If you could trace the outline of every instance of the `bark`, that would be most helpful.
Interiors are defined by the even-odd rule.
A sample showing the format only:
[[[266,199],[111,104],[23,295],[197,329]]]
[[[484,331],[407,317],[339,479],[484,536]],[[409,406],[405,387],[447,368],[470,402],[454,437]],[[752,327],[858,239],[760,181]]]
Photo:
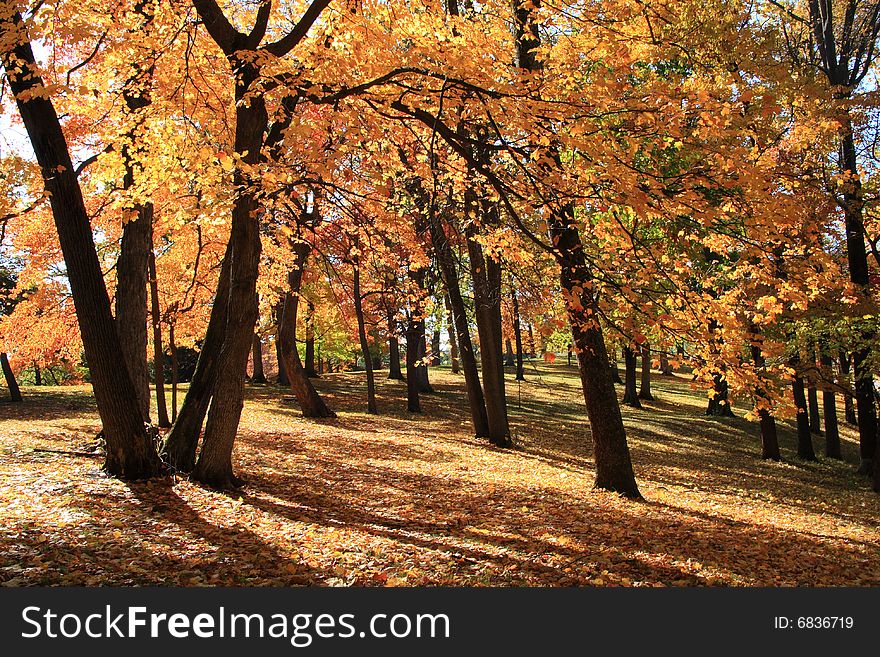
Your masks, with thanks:
[[[0,21],[0,30],[6,36],[11,33],[21,38],[6,41],[14,48],[0,53],[9,83],[36,156],[48,194],[68,277],[107,449],[105,468],[109,474],[130,479],[146,478],[159,474],[163,469],[153,440],[146,430],[137,392],[128,369],[116,328],[88,216],[62,129],[53,104],[42,91],[45,87],[42,78],[34,73],[38,68],[19,13]]]
[[[277,336],[279,332],[284,308],[284,299],[282,298],[276,306],[274,310],[276,325],[276,338],[274,342],[276,354],[276,360],[278,364],[278,370],[276,382],[281,386],[290,386],[290,380],[284,363],[283,348],[281,343]]]
[[[152,288],[152,274],[148,274],[152,252],[153,208],[151,203],[138,208],[136,217],[124,224],[120,255],[117,261],[116,316],[116,326],[125,359],[125,363],[131,375],[144,421],[150,423],[150,393],[147,360],[147,294],[148,282]],[[130,164],[124,178],[126,189],[133,184]]]
[[[229,245],[222,263],[209,322],[194,373],[180,409],[178,417],[166,439],[163,452],[167,462],[179,472],[191,472],[194,467],[198,443],[204,421],[211,399],[212,392],[217,376],[219,355],[224,339],[228,306],[224,301],[229,295],[231,263],[231,249]]]
[[[42,378],[41,369],[36,361],[33,364],[35,379],[35,386],[42,386]]]
[[[853,393],[849,391],[844,394],[845,422],[853,427],[858,425],[854,401]],[[852,390],[849,378],[851,369],[850,362],[850,357],[842,350],[839,354],[839,366],[842,377],[846,379],[848,389]]]
[[[9,361],[8,356],[6,352],[0,352],[0,363],[10,395],[10,400],[15,403],[23,402],[23,398]]]
[[[251,381],[256,384],[263,384],[267,383],[263,365],[262,342],[259,333],[254,332],[252,340],[252,359],[253,367]]]
[[[507,412],[502,352],[501,305],[501,273],[500,264],[492,258],[484,257],[482,245],[474,239],[475,233],[472,227],[467,233],[467,245],[474,291],[475,313],[481,351],[481,368],[490,442],[499,447],[508,447],[510,443],[510,433]],[[471,216],[476,210],[476,201],[473,190],[467,190],[465,207],[470,209]],[[488,223],[494,223],[494,218],[487,218]],[[483,208],[485,216],[491,214]]]
[[[175,337],[175,324],[172,320],[169,325],[169,348],[171,355],[171,417],[172,425],[176,422],[178,411],[178,396],[179,374],[179,365],[177,347]]]
[[[515,356],[511,339],[509,337],[505,339],[505,346],[504,367],[511,367],[515,366]]]
[[[527,325],[529,344],[529,357],[533,359],[536,358],[536,345],[534,337],[533,327],[531,323]]]
[[[636,352],[628,345],[623,348],[625,367],[625,389],[622,402],[627,405],[637,408],[642,408],[637,389],[637,374],[636,376],[637,361]]]
[[[807,388],[808,406],[808,410],[810,427],[810,432],[816,435],[821,435],[821,419],[819,411],[818,392],[815,386],[809,385]]]
[[[408,391],[411,381],[417,393],[432,393],[433,389],[429,383],[427,349],[424,299],[420,297],[415,303],[408,321],[407,332],[407,375]],[[426,273],[424,269],[410,272],[410,277],[420,290],[424,290]],[[411,355],[410,351],[411,347],[414,351]],[[408,392],[408,400],[412,394]]]
[[[459,274],[448,238],[438,215],[432,210],[429,214],[429,227],[432,246],[437,259],[449,302],[451,320],[454,327],[463,374],[474,433],[476,437],[489,437],[489,428],[485,401],[479,375],[464,301],[461,291]]]
[[[522,338],[520,314],[518,296],[515,289],[512,289],[513,321],[514,336],[516,348],[516,375],[515,379],[518,381],[524,381],[523,341]]]
[[[358,335],[365,366],[367,385],[367,395],[368,401],[367,408],[367,412],[371,414],[378,414],[378,409],[376,399],[374,376],[372,359],[367,338],[364,318],[363,305],[360,284],[360,266],[355,262],[354,267],[353,297],[358,329]]]
[[[307,314],[305,318],[305,329],[306,333],[305,340],[305,363],[304,367],[306,374],[309,378],[318,378],[319,376],[315,366],[315,343],[314,320],[314,305],[312,301],[307,301]]]
[[[596,470],[595,487],[614,491],[631,498],[641,498],[635,478],[620,409],[610,372],[610,366],[604,338],[599,320],[598,302],[591,291],[592,278],[585,259],[579,233],[573,222],[573,208],[568,206],[551,216],[550,229],[556,251],[555,255],[560,266],[562,287],[566,294],[566,305],[574,343],[577,347],[579,370],[586,408],[592,432]]]
[[[335,413],[329,408],[319,394],[306,374],[301,362],[296,345],[296,331],[299,296],[304,269],[310,249],[308,244],[300,242],[293,246],[296,255],[295,266],[288,274],[288,290],[284,298],[284,304],[276,342],[280,345],[282,362],[290,380],[289,385],[305,417],[314,418],[329,418],[336,417]]]
[[[401,370],[400,361],[400,352],[397,328],[397,324],[393,313],[389,312],[388,317],[388,332],[389,354],[389,371],[388,380],[403,380],[404,378]]]
[[[154,375],[157,406],[157,417],[158,427],[167,428],[171,426],[167,411],[164,386],[164,350],[162,346],[161,319],[158,292],[158,286],[155,262],[155,256],[151,247],[148,254],[149,273],[149,280],[151,303],[151,323],[153,335],[154,354],[153,358],[154,364]]]
[[[713,376],[713,395],[708,401],[706,415],[718,417],[735,417],[729,401],[729,387],[724,373],[720,371],[716,371]]]
[[[412,413],[421,413],[419,393],[419,382],[416,374],[417,366],[420,356],[419,344],[424,342],[424,324],[422,319],[413,316],[408,319],[406,334],[406,356],[407,410]]]
[[[616,348],[613,348],[611,352],[609,352],[610,370],[613,383],[623,385],[625,381],[621,378],[618,366],[617,359]]]
[[[453,316],[452,308],[448,293],[444,297],[444,301],[446,310],[447,326],[447,332],[450,345],[451,374],[459,374],[460,370],[458,348]]]
[[[825,454],[828,458],[842,459],[835,392],[826,386],[822,391],[823,413],[825,429]],[[823,374],[829,381],[833,381],[833,358],[823,349],[820,354],[820,363]]]
[[[803,460],[812,461],[817,461],[812,442],[804,383],[799,374],[795,374],[793,381],[793,392],[794,400],[797,411],[797,456]],[[798,362],[796,359],[791,365],[796,369]]]
[[[640,388],[638,396],[640,400],[653,401],[654,398],[651,392],[651,363],[650,346],[646,342],[641,349],[641,373]]]
[[[762,459],[767,459],[781,461],[776,423],[774,418],[769,409],[762,405],[758,411],[762,443]],[[757,336],[751,347],[752,358],[755,366],[759,373],[763,371],[765,363],[761,347],[763,341],[754,326],[751,331]],[[766,391],[759,386],[754,390],[757,401],[766,403]]]
[[[849,181],[844,196],[844,210],[847,239],[847,255],[851,281],[869,297],[870,280],[863,219],[863,194],[857,159],[855,140],[848,112],[845,117],[841,146],[841,159],[842,167]],[[873,376],[869,363],[869,347],[860,347],[853,352],[854,375],[861,462],[858,471],[864,474],[872,473],[875,454],[877,450],[877,422]],[[871,332],[862,336],[862,343],[868,345],[876,338]]]
[[[430,358],[430,364],[433,366],[437,366],[441,364],[441,351],[440,347],[441,339],[441,331],[438,324],[432,334]]]
[[[667,351],[663,350],[660,354],[660,367],[661,375],[666,376],[674,376],[673,370],[670,364]]]

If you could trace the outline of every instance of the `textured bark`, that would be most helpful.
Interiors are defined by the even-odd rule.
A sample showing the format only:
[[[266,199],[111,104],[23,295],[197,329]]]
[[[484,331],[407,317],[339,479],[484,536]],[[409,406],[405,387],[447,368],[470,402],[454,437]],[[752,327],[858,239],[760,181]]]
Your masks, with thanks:
[[[279,386],[290,386],[290,380],[284,363],[283,348],[281,343],[277,336],[279,332],[284,309],[284,299],[282,298],[274,308],[274,314],[276,325],[276,338],[274,342],[278,367],[277,377],[276,381]]]
[[[151,302],[151,323],[153,335],[154,354],[153,358],[154,366],[154,376],[157,406],[157,417],[158,427],[167,428],[171,426],[167,411],[164,384],[164,350],[162,345],[161,320],[157,278],[154,253],[151,246],[148,256],[149,283]]]
[[[361,350],[366,372],[367,388],[367,412],[371,414],[378,414],[378,409],[376,399],[374,376],[372,359],[367,338],[366,332],[360,283],[360,266],[355,262],[353,277],[353,298],[358,329],[358,333]]]
[[[634,349],[628,345],[623,348],[625,367],[625,388],[622,402],[627,405],[637,408],[642,408],[637,389],[637,357]]]
[[[793,379],[793,395],[797,413],[796,424],[797,422],[797,456],[803,460],[812,461],[817,460],[812,442],[804,383],[799,374],[796,374]],[[797,371],[798,360],[792,361],[792,367]]]
[[[650,346],[646,342],[641,349],[641,371],[640,388],[638,396],[640,400],[653,401],[654,399],[651,390],[651,363]]]
[[[815,435],[821,434],[821,419],[819,411],[818,392],[815,386],[809,385],[807,389],[809,422],[810,424],[810,431]]]
[[[486,406],[477,366],[476,358],[471,338],[465,305],[460,286],[460,275],[453,256],[452,249],[440,219],[435,212],[429,212],[429,224],[431,243],[440,268],[441,276],[446,287],[450,308],[450,315],[455,331],[461,366],[465,380],[465,385],[474,433],[476,437],[489,437],[489,429]]]
[[[231,263],[231,247],[228,246],[222,263],[209,322],[194,373],[180,409],[178,417],[166,439],[163,452],[167,462],[179,472],[191,472],[194,467],[198,443],[216,379],[219,355],[224,339],[228,306],[224,301],[229,295]]]
[[[521,328],[520,312],[518,298],[515,288],[512,291],[513,321],[514,336],[516,348],[516,381],[525,381],[524,373],[523,344]]]
[[[566,294],[566,306],[574,343],[577,349],[579,369],[584,398],[592,433],[596,471],[595,487],[613,491],[632,498],[641,498],[635,478],[620,409],[610,371],[610,365],[599,319],[598,303],[587,283],[593,281],[585,260],[579,233],[573,222],[573,208],[566,207],[561,211],[553,214],[550,223],[551,235],[556,249],[555,255],[560,266],[562,287]]]
[[[117,261],[116,316],[116,326],[125,359],[125,363],[131,375],[144,421],[150,423],[150,393],[147,360],[147,301],[148,271],[152,253],[153,209],[152,204],[147,204],[137,209],[136,218],[124,223],[120,254]],[[130,187],[134,182],[130,164],[124,178],[126,187]]]
[[[781,460],[775,419],[768,409],[762,406],[758,411],[762,443],[762,458],[777,461]],[[753,362],[757,371],[762,374],[766,363],[762,351],[762,339],[756,327],[753,326],[751,330],[755,336],[755,340],[751,346],[751,351]],[[767,395],[765,390],[759,386],[755,390],[756,401],[766,402]]]
[[[849,392],[844,393],[845,422],[853,426],[858,425],[853,395],[851,391],[852,387],[848,385]],[[850,358],[846,353],[841,351],[839,354],[839,364],[841,375],[849,381],[850,372],[851,372]]]
[[[0,352],[0,363],[9,392],[11,401],[15,403],[19,403],[23,401],[23,398],[20,389],[13,372],[6,352]]]
[[[448,294],[445,294],[444,301],[446,310],[447,328],[446,326],[450,347],[451,374],[460,374],[458,347],[451,303]]]
[[[388,317],[388,333],[389,355],[389,371],[388,380],[404,380],[400,364],[400,349],[399,345],[397,323],[393,313],[389,312]]]
[[[36,156],[48,194],[68,277],[107,449],[105,468],[112,475],[134,479],[158,475],[163,469],[153,440],[146,430],[137,393],[127,368],[115,324],[87,213],[63,132],[53,104],[41,91],[45,88],[41,77],[33,72],[38,70],[30,43],[27,39],[21,16],[17,13],[0,21],[0,32],[18,35],[14,49],[0,53],[7,77]]]
[[[296,256],[294,267],[288,274],[288,290],[285,295],[283,309],[276,341],[280,346],[282,362],[289,377],[289,385],[305,417],[314,418],[329,418],[336,417],[335,413],[328,407],[311,382],[302,365],[296,345],[296,333],[299,298],[303,275],[310,249],[308,244],[301,242],[292,245]]]
[[[315,343],[314,320],[314,305],[312,301],[308,301],[306,306],[307,314],[305,318],[305,363],[304,367],[306,375],[310,378],[318,378],[319,374],[315,365]]]
[[[505,389],[501,319],[501,273],[500,264],[490,257],[484,257],[482,245],[474,239],[475,234],[472,228],[467,233],[467,245],[474,292],[475,314],[480,343],[480,354],[485,406],[487,415],[490,442],[499,447],[508,447],[510,443],[510,432],[507,413]],[[467,190],[465,206],[472,215],[476,210],[476,202],[472,190]],[[491,212],[484,209],[484,216]],[[490,217],[487,222],[494,223]]]

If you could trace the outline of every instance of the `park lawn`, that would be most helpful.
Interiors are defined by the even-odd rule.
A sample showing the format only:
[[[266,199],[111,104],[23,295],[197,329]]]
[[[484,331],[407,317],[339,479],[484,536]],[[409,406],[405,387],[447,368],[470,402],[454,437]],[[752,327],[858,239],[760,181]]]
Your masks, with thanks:
[[[100,457],[87,455],[99,424],[89,386],[24,388],[24,404],[0,403],[0,581],[5,585],[287,585],[622,586],[694,585],[765,586],[880,585],[880,499],[854,471],[858,453],[853,430],[843,428],[845,464],[824,459],[817,463],[797,462],[791,426],[779,427],[784,463],[761,462],[757,427],[740,407],[734,420],[704,417],[705,392],[693,390],[685,378],[654,377],[655,402],[623,411],[644,503],[593,490],[590,434],[576,371],[562,364],[531,363],[524,384],[507,377],[514,450],[493,449],[471,437],[462,378],[440,368],[430,371],[436,393],[422,396],[424,415],[406,414],[404,385],[379,376],[380,416],[367,416],[363,373],[326,374],[316,385],[340,416],[336,420],[303,420],[283,388],[250,386],[235,453],[236,468],[249,484],[235,495],[214,492],[180,477],[131,484],[103,476]]]

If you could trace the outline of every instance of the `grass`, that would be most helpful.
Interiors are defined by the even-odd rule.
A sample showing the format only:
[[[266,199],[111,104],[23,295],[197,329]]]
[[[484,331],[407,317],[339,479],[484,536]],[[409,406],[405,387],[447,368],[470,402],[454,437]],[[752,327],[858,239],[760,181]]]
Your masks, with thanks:
[[[340,417],[322,421],[304,420],[283,389],[271,386],[250,386],[235,454],[236,467],[249,484],[233,496],[208,490],[182,477],[130,484],[103,476],[100,458],[35,450],[84,451],[100,427],[89,387],[24,388],[24,404],[0,403],[0,580],[6,585],[459,585],[466,586],[669,585],[880,585],[880,500],[864,478],[854,475],[858,449],[853,429],[843,428],[844,461],[798,462],[792,426],[780,426],[783,463],[761,462],[757,425],[744,419],[744,408],[733,419],[704,417],[705,395],[682,378],[653,377],[654,402],[623,411],[637,476],[646,501],[638,504],[592,488],[592,445],[575,368],[533,363],[522,385],[508,378],[507,389],[515,448],[499,451],[471,437],[462,378],[440,368],[430,371],[437,393],[423,396],[421,416],[406,413],[405,385],[378,377],[380,416],[367,415],[363,373],[328,374],[315,382]]]

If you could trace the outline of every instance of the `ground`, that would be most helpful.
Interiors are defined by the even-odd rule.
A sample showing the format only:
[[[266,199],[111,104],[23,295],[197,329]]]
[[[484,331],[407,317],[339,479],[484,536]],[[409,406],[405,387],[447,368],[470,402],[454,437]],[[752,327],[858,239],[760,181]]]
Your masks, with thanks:
[[[738,409],[736,419],[704,417],[705,396],[684,378],[654,377],[655,402],[623,411],[644,503],[592,490],[591,440],[576,372],[565,365],[529,364],[526,383],[507,382],[515,449],[497,450],[471,437],[462,378],[438,368],[430,371],[437,393],[423,396],[423,415],[409,415],[405,409],[405,385],[379,377],[380,416],[367,416],[363,373],[326,374],[316,385],[340,416],[333,420],[304,420],[282,388],[250,386],[235,455],[236,468],[249,484],[236,495],[210,491],[182,477],[128,484],[102,475],[100,458],[87,453],[100,426],[88,386],[24,388],[24,404],[0,403],[0,581],[6,585],[460,585],[465,586],[880,585],[880,496],[871,493],[868,480],[854,474],[858,448],[851,428],[843,431],[845,463],[824,459],[817,463],[797,462],[791,426],[780,428],[784,463],[761,461],[757,426]]]

